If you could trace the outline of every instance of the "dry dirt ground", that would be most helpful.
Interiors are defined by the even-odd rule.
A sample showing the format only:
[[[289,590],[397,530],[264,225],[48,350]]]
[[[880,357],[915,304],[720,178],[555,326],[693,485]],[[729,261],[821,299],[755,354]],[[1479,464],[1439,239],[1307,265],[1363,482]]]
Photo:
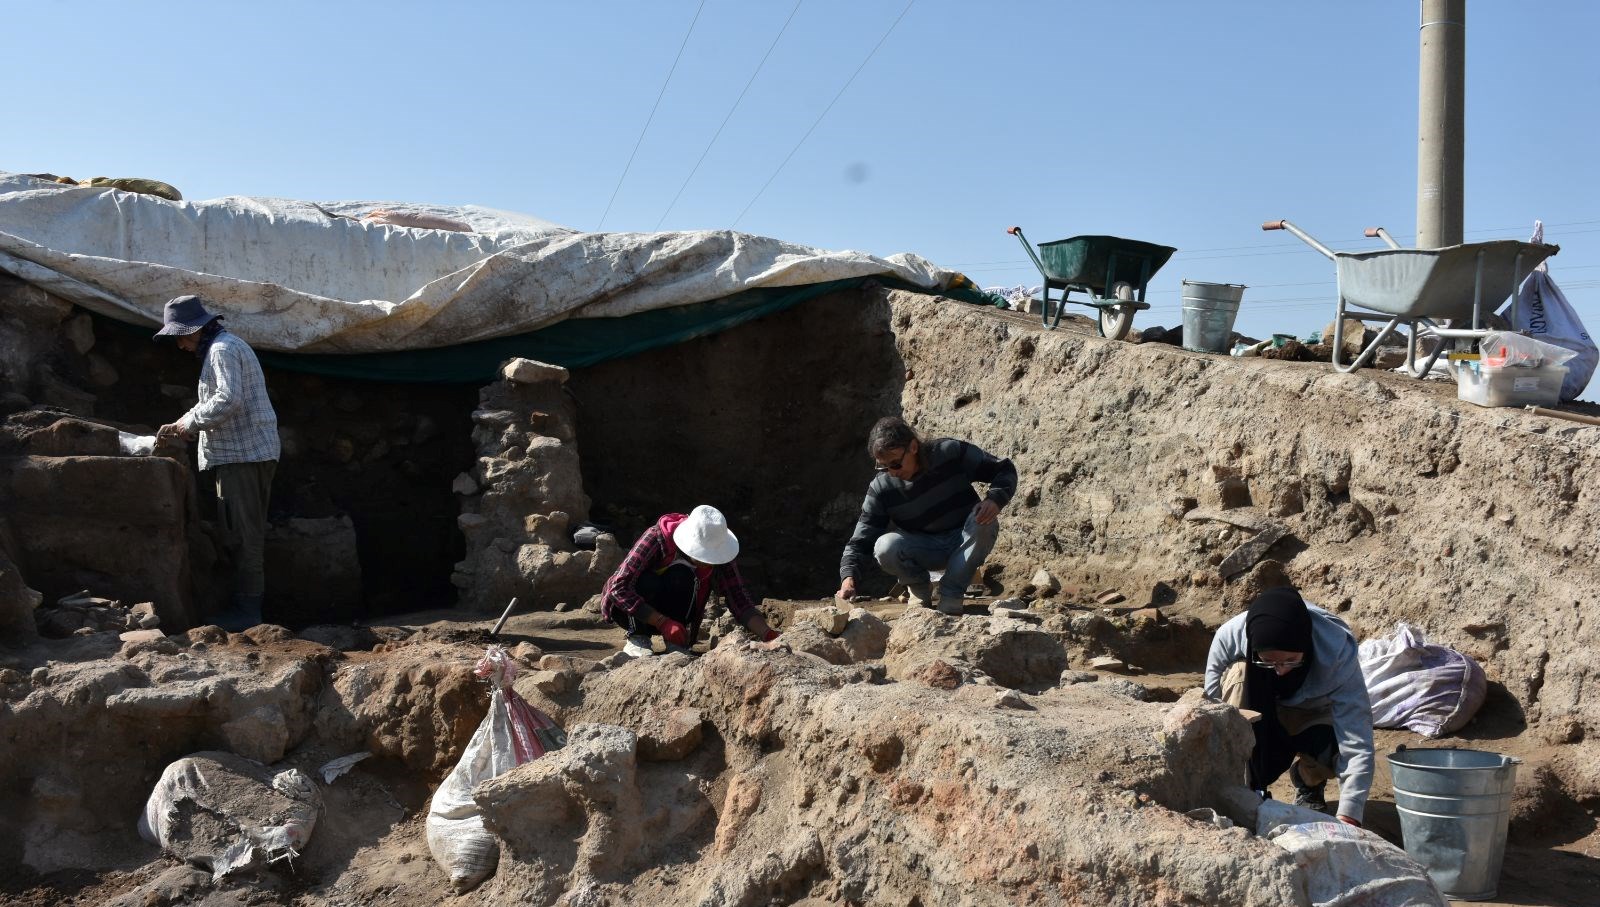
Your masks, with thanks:
[[[254,879],[249,885],[210,890],[202,875],[157,852],[127,832],[110,835],[116,852],[107,871],[65,870],[40,875],[29,873],[6,880],[0,903],[18,905],[183,904],[189,896],[205,904],[351,904],[480,903],[478,897],[451,898],[441,871],[431,856],[422,830],[429,785],[406,766],[374,759],[323,790],[326,806],[317,835],[338,843],[301,868]],[[1600,837],[1592,813],[1570,803],[1530,804],[1522,797],[1497,899],[1484,904],[1562,907],[1590,905],[1600,885]],[[513,615],[498,637],[489,636],[493,621],[462,620],[458,611],[448,610],[408,614],[378,630],[379,639],[408,635],[459,646],[458,658],[491,641],[511,649],[532,644],[546,654],[597,660],[618,650],[622,634],[586,611]],[[1491,749],[1524,758],[1523,773],[1537,772],[1548,757],[1548,748],[1524,735],[1518,710],[1502,697],[1492,701],[1460,736],[1431,742],[1405,731],[1378,731],[1378,752],[1392,752],[1397,745],[1459,745]],[[1100,675],[1107,682],[1125,676],[1151,691],[1150,699],[1170,702],[1201,683],[1196,672],[1135,672]],[[1386,771],[1379,769],[1368,811],[1368,827],[1395,843],[1402,842]],[[633,894],[671,899],[676,888],[670,871],[632,887]],[[817,601],[768,600],[763,607],[777,620],[792,623],[794,611],[823,604]],[[860,604],[893,625],[907,609],[901,603],[875,600]],[[990,600],[979,598],[968,604],[968,620],[988,613]],[[298,643],[264,640],[261,649],[295,652]],[[835,904],[829,897],[809,897],[772,903]],[[1280,782],[1277,797],[1293,797],[1286,784]],[[1082,606],[1084,612],[1116,610]]]
[[[797,653],[752,652],[735,636],[692,661],[676,656],[595,668],[622,640],[584,609],[517,615],[494,641],[486,618],[451,608],[290,632],[267,626],[238,637],[201,627],[160,642],[124,643],[105,632],[0,651],[0,902],[24,904],[257,904],[702,903],[711,904],[1295,904],[1295,871],[1273,846],[1183,818],[1195,806],[1227,810],[1243,720],[1192,703],[1210,630],[1262,588],[1291,582],[1371,638],[1404,619],[1481,661],[1493,683],[1486,710],[1454,740],[1524,759],[1498,904],[1589,905],[1600,890],[1600,708],[1592,606],[1600,580],[1600,473],[1593,469],[1600,430],[1457,403],[1451,388],[1381,373],[1336,376],[1325,364],[1230,360],[1153,344],[1119,344],[1004,312],[869,289],[834,295],[731,332],[573,375],[567,410],[540,409],[563,442],[574,518],[585,495],[627,535],[656,513],[720,494],[747,544],[757,588],[796,596],[824,592],[869,471],[860,438],[877,414],[898,410],[929,434],[964,437],[1017,461],[1023,482],[982,581],[998,596],[1035,595],[1028,617],[988,617],[979,601],[958,621],[870,602],[888,625],[834,638],[793,615],[813,601],[768,599]],[[217,888],[135,836],[131,820],[167,762],[209,748],[307,768],[360,749],[376,755],[324,789],[324,817],[299,863]],[[576,732],[573,745],[486,785],[479,802],[504,843],[500,872],[476,892],[452,896],[422,836],[427,799],[485,713],[486,695],[469,669],[491,640],[520,652],[523,696]],[[429,486],[429,531],[458,545],[442,485],[462,439],[417,441],[418,413],[396,412],[413,447],[435,445],[412,479]],[[363,527],[387,523],[384,552],[406,552],[399,519],[346,500],[365,567],[382,566]],[[0,496],[96,457],[32,453]],[[1381,757],[1368,824],[1392,841],[1400,834]],[[666,368],[697,407],[667,407],[639,390]],[[551,498],[503,502],[556,541]],[[475,411],[480,454],[528,443],[529,431],[491,431]],[[486,544],[506,561],[495,582],[526,583],[517,544]],[[1064,679],[1105,654],[1135,666],[1128,674]],[[667,456],[630,456],[636,436],[662,437]],[[1379,753],[1425,742],[1406,732],[1380,732]],[[367,604],[412,600],[408,588],[368,588]],[[1031,580],[1042,566],[1064,587],[1048,597]],[[179,540],[196,525],[177,514],[160,528]],[[64,517],[40,511],[23,540]],[[848,337],[843,364],[826,351],[833,336]],[[432,401],[439,423],[460,394]],[[130,383],[145,372],[118,359]]]

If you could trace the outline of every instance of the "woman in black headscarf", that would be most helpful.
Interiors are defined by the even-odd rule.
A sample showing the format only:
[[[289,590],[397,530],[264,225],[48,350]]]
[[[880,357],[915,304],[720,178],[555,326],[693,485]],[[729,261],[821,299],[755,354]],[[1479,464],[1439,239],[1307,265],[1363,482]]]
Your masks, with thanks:
[[[1205,695],[1260,714],[1253,726],[1256,741],[1249,765],[1249,784],[1262,793],[1287,770],[1296,792],[1296,804],[1325,810],[1325,780],[1339,777],[1339,819],[1359,826],[1370,787],[1373,762],[1372,722],[1369,698],[1359,664],[1357,643],[1347,625],[1339,617],[1305,602],[1294,588],[1282,587],[1258,594],[1245,613],[1228,620],[1215,634],[1207,661]]]

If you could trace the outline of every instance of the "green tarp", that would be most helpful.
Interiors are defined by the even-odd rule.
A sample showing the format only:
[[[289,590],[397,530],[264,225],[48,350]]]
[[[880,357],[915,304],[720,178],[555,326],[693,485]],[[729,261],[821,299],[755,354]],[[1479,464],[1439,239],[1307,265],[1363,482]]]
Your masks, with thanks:
[[[654,310],[616,318],[570,319],[534,332],[441,348],[355,355],[258,352],[263,362],[279,368],[346,378],[398,382],[451,383],[481,383],[496,379],[498,365],[516,356],[576,369],[721,332],[823,295],[859,286],[870,280],[888,286],[920,292],[928,291],[896,280],[878,277],[848,279],[795,287],[756,289],[715,301]],[[941,290],[941,295],[979,304],[992,304],[992,298],[974,289]]]

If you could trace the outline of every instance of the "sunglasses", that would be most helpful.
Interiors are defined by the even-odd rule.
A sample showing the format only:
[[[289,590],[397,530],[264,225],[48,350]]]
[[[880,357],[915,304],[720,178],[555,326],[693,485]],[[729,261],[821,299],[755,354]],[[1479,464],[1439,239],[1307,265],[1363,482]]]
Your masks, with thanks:
[[[897,471],[902,468],[905,460],[905,453],[902,452],[900,458],[890,463],[879,463],[875,465],[876,471],[883,472]]]

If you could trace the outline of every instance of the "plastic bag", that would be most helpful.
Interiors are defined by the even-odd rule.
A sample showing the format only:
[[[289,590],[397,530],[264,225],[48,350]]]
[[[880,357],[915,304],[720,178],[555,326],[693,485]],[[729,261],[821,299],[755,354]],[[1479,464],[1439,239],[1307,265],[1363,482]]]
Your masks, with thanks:
[[[1269,840],[1290,852],[1304,875],[1308,894],[1314,907],[1449,907],[1449,903],[1422,866],[1401,849],[1372,832],[1337,822],[1322,821],[1278,826],[1266,833]]]
[[[1360,664],[1370,697],[1375,728],[1406,728],[1431,738],[1461,729],[1476,713],[1487,696],[1486,674],[1474,659],[1445,646],[1427,643],[1423,634],[1402,621],[1391,636],[1361,642],[1359,649]]]
[[[1537,338],[1573,351],[1576,356],[1566,364],[1569,370],[1561,391],[1561,401],[1574,400],[1584,390],[1600,363],[1600,348],[1590,336],[1575,309],[1549,275],[1547,262],[1541,262],[1524,282],[1517,297],[1512,327]],[[1543,242],[1543,224],[1536,221],[1532,242]]]
[[[566,744],[565,734],[548,716],[528,705],[512,687],[517,665],[498,646],[490,646],[475,668],[475,674],[491,684],[491,706],[453,770],[438,787],[430,803],[425,829],[430,851],[449,876],[457,892],[470,891],[495,871],[499,854],[498,840],[484,828],[481,814],[471,792],[476,785]]]
[[[1512,332],[1494,332],[1486,335],[1479,345],[1482,365],[1493,368],[1512,367],[1542,368],[1566,364],[1577,355],[1574,351],[1539,339]]]

